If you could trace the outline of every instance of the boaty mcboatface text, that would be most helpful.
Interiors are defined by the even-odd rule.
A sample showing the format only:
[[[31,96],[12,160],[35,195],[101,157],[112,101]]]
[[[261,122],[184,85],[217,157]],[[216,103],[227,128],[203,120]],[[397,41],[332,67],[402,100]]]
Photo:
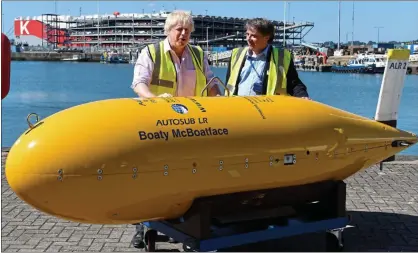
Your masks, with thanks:
[[[174,139],[178,138],[199,137],[224,136],[229,134],[228,128],[218,128],[206,127],[204,128],[200,128],[172,129],[165,131],[162,130],[158,131],[152,131],[148,132],[144,131],[140,131],[138,132],[140,140],[163,140],[167,141],[171,138]],[[158,120],[155,126],[162,127],[166,126],[185,125],[195,125],[208,124],[208,118],[200,118],[196,119],[192,118],[186,119],[176,119]]]
[[[165,131],[151,132],[139,131],[139,136],[140,140],[163,140],[167,141],[170,137],[174,139],[178,138],[197,137],[219,136],[228,135],[228,129],[224,128],[216,128],[206,127],[208,128],[198,129],[187,128],[183,130],[179,129],[171,129],[171,131]]]

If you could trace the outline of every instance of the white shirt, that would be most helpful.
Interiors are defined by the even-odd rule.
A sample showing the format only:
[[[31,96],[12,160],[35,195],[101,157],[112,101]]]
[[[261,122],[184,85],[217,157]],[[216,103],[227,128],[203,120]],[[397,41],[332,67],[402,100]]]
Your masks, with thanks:
[[[195,96],[196,78],[196,71],[202,71],[198,69],[195,70],[192,58],[188,48],[186,47],[181,57],[181,61],[174,51],[172,50],[167,37],[164,41],[164,48],[165,52],[169,51],[172,57],[177,74],[177,92],[174,96]],[[134,74],[133,81],[131,87],[133,90],[137,84],[141,83],[145,84],[149,86],[151,81],[154,64],[149,56],[147,48],[144,48],[141,52],[138,58],[134,68]],[[208,63],[207,56],[208,55],[204,54],[204,68],[206,79],[207,83],[214,75]],[[212,82],[215,84],[218,82]],[[200,95],[201,91],[198,91]]]

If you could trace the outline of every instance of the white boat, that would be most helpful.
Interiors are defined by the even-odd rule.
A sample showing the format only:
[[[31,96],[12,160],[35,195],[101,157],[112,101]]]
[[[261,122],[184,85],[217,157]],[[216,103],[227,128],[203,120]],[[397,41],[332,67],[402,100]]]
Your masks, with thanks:
[[[410,55],[409,60],[410,63],[418,63],[418,53],[416,54]]]
[[[73,55],[72,57],[60,59],[63,61],[77,61],[75,62],[87,61],[88,59],[77,54],[78,55]]]
[[[387,59],[387,55],[379,54],[371,54],[367,55],[365,54],[361,54],[359,55],[358,55],[357,59],[361,60],[366,66],[369,65],[374,65],[379,68],[381,67],[385,67],[385,66]]]
[[[387,59],[387,55],[379,54],[359,54],[356,59],[359,63],[363,65],[374,73],[383,73],[385,68]]]
[[[365,67],[365,65],[363,59],[356,58],[356,59],[349,60],[347,64],[347,66],[356,67]]]
[[[346,65],[333,65],[331,69],[332,72],[355,73],[371,73],[369,74],[383,73],[385,69],[385,65],[388,58],[384,55],[361,54],[360,54],[355,58],[349,60]]]

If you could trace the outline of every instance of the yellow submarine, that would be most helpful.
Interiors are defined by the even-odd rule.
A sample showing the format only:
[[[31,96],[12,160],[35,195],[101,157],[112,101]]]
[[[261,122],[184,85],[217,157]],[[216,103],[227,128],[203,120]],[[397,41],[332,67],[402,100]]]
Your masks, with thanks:
[[[54,216],[81,223],[109,224],[131,224],[143,221],[164,220],[178,217],[185,213],[196,198],[245,191],[300,185],[330,180],[343,180],[357,172],[398,153],[416,143],[418,139],[416,135],[374,120],[363,117],[314,101],[285,96],[254,96],[250,97],[185,97],[142,99],[126,98],[102,100],[79,105],[59,112],[36,122],[16,140],[8,155],[5,168],[6,176],[11,189],[24,201],[37,209]]]

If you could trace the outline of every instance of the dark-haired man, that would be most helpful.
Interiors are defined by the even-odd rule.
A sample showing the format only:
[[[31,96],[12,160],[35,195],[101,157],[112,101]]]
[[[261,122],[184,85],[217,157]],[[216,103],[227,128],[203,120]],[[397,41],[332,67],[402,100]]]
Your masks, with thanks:
[[[301,98],[310,99],[306,87],[299,78],[293,62],[291,52],[285,49],[273,47],[272,44],[274,36],[274,25],[270,21],[260,18],[250,19],[246,24],[246,36],[248,47],[234,48],[229,62],[226,78],[227,86],[231,95],[245,96],[260,95],[288,95]]]

